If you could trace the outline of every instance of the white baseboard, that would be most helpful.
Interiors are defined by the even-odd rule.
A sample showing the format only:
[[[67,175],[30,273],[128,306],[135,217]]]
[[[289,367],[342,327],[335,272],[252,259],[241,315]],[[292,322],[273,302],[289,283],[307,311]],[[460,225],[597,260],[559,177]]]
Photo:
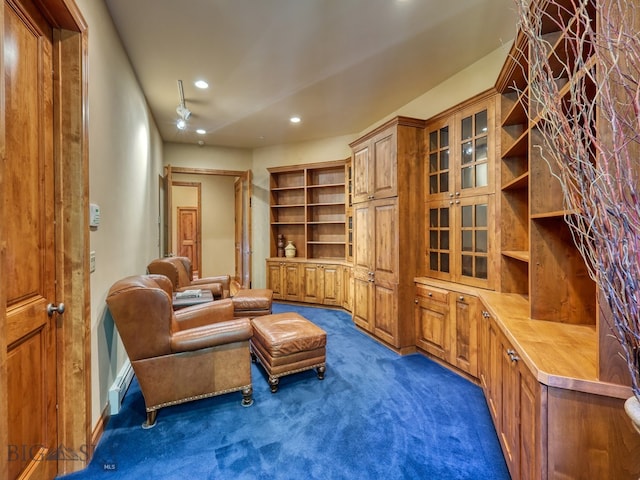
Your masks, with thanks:
[[[120,409],[122,401],[131,382],[134,374],[130,361],[127,359],[124,364],[108,392],[108,397],[110,409],[110,414],[114,415],[118,413]]]

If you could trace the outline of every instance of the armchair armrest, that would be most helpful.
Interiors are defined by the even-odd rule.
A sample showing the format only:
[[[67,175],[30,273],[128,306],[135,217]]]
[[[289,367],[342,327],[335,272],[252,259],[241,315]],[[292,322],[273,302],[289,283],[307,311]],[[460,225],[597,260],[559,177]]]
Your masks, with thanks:
[[[198,286],[198,288],[207,288],[201,285],[208,284],[221,284],[221,292],[220,296],[223,298],[229,297],[230,285],[231,280],[229,275],[221,275],[217,276],[204,277],[197,279],[192,280],[191,283],[192,286]]]
[[[193,284],[183,287],[177,289],[176,291],[179,292],[187,290],[199,289],[212,291],[211,292],[214,298],[222,298],[224,293],[222,284],[218,283],[202,283],[198,284]]]
[[[243,319],[230,320],[222,322],[179,331],[173,334],[171,338],[171,351],[174,353],[192,351],[243,341],[247,341],[252,337],[253,331],[249,318],[241,318]]]
[[[180,331],[217,323],[232,319],[234,316],[234,306],[231,299],[217,301],[200,304],[188,307],[175,311],[176,322]]]

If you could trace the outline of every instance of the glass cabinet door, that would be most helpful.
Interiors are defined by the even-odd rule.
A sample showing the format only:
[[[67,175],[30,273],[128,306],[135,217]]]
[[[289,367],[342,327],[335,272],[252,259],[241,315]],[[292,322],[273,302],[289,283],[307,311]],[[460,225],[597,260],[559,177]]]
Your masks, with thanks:
[[[494,214],[493,195],[482,195],[473,197],[462,198],[456,205],[455,242],[459,247],[456,251],[456,260],[459,264],[457,272],[458,276],[457,281],[466,284],[486,288],[490,285],[495,272],[492,272],[490,259],[494,248],[494,239],[490,227]]]
[[[451,263],[452,259],[451,254],[451,211],[450,202],[447,201],[443,202],[434,202],[429,204],[427,211],[427,232],[427,253],[428,267],[431,276],[443,279],[450,279],[452,266]]]
[[[429,195],[436,195],[450,192],[450,145],[449,126],[445,125],[428,132],[428,149],[427,158],[428,164],[427,168],[428,174],[427,182]]]
[[[460,158],[460,186],[461,190],[488,187],[488,117],[486,109],[476,113],[462,118],[460,127],[461,129]]]

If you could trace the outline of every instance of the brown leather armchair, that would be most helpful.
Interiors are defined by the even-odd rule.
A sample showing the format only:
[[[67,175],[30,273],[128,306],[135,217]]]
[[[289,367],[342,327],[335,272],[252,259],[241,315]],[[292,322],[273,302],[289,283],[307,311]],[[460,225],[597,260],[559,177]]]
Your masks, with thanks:
[[[159,274],[167,276],[171,280],[173,287],[173,291],[177,292],[192,289],[198,289],[211,290],[214,299],[226,298],[230,297],[231,283],[230,275],[224,275],[194,279],[193,274],[191,260],[187,257],[176,256],[154,259],[147,267],[148,274]]]
[[[252,396],[251,363],[249,344],[253,331],[249,318],[233,319],[234,309],[232,301],[228,299],[185,308],[175,312],[172,307],[172,286],[170,280],[162,275],[140,275],[125,278],[116,282],[111,288],[106,300],[141,388],[145,403],[147,415],[143,428],[150,428],[155,425],[157,412],[160,408],[230,392],[241,391],[243,396],[242,405],[249,406],[253,403]]]

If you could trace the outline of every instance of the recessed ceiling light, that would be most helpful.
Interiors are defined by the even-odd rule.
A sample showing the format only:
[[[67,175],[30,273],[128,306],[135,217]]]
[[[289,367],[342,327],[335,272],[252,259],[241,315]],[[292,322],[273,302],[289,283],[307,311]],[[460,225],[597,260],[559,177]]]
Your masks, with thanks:
[[[202,129],[197,129],[196,132],[197,133],[201,135],[203,135],[207,133],[206,130]]]
[[[198,80],[194,83],[197,88],[204,89],[208,88],[209,86],[207,82],[203,80]]]
[[[296,124],[301,122],[301,118],[297,116],[293,116],[290,118],[290,122]]]

